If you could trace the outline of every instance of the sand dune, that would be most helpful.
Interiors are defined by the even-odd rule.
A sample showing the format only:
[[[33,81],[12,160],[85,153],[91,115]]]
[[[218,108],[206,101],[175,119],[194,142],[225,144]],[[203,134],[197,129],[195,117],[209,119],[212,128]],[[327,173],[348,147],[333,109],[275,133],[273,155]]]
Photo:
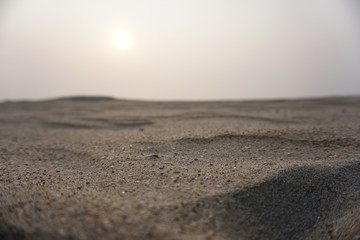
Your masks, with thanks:
[[[5,102],[0,105],[0,239],[359,239],[360,233],[360,97],[261,101],[165,102],[127,101],[104,97],[72,97],[42,102]]]

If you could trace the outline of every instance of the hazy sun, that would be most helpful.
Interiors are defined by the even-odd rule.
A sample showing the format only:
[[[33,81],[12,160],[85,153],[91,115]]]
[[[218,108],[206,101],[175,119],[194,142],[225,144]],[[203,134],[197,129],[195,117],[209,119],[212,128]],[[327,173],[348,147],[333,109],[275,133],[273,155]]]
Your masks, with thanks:
[[[118,34],[114,34],[113,38],[113,42],[115,46],[116,47],[123,50],[126,50],[130,48],[132,43],[131,38],[132,37],[128,34],[122,33],[116,33]]]

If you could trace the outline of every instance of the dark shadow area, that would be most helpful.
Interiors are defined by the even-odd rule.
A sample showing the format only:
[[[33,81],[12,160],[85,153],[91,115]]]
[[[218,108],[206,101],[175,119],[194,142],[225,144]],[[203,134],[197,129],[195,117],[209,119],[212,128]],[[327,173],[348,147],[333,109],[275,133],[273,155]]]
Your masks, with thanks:
[[[151,116],[151,118],[158,119],[172,119],[180,121],[185,120],[207,119],[231,119],[246,120],[253,121],[270,123],[275,124],[297,124],[302,123],[299,121],[283,119],[270,118],[257,116],[246,115],[228,114],[220,114],[213,112],[192,112],[190,113],[186,113],[177,115],[163,116]]]
[[[114,125],[118,127],[135,127],[151,125],[153,124],[153,122],[145,120],[140,120],[133,119],[135,120],[128,120],[113,122]]]
[[[360,147],[360,141],[356,139],[350,138],[340,138],[319,140],[305,139],[293,139],[285,137],[274,135],[246,135],[226,134],[222,134],[207,138],[185,138],[177,140],[177,142],[184,143],[207,144],[224,140],[235,141],[249,141],[253,142],[260,141],[266,141],[273,142],[288,143],[299,146],[322,147],[349,147],[347,146]]]
[[[12,226],[10,226],[4,223],[4,220],[3,222],[0,215],[0,239],[5,240],[17,240],[36,239],[53,239],[49,236],[47,236],[40,234],[34,235],[26,232],[22,229]]]
[[[121,120],[101,119],[92,119],[90,118],[86,119],[82,119],[88,122],[84,123],[58,122],[45,122],[41,124],[46,128],[55,129],[65,129],[63,130],[70,129],[80,129],[95,130],[99,129],[118,130],[132,129],[134,128],[146,126],[151,125],[154,123],[152,122],[147,120],[141,119],[127,119]]]
[[[173,221],[182,222],[186,227],[200,223],[223,234],[231,239],[236,239],[242,237],[246,239],[303,239],[321,221],[328,219],[333,219],[342,214],[344,210],[348,209],[359,202],[360,188],[360,163],[350,165],[336,169],[319,167],[305,167],[286,170],[267,180],[252,187],[226,194],[217,195],[194,202],[171,207],[170,211],[176,212],[175,216],[182,213],[182,218]]]
[[[95,118],[85,118],[81,120],[83,120],[91,122],[99,123],[107,125],[109,128],[112,127],[137,127],[142,126],[151,125],[154,123],[153,122],[146,119],[137,118],[133,118],[115,119]]]
[[[96,129],[100,127],[94,126],[83,124],[76,123],[60,122],[46,122],[42,124],[44,125],[43,126],[47,128],[56,129]]]
[[[82,102],[89,102],[106,101],[116,101],[117,99],[112,97],[102,96],[74,96],[72,97],[66,97],[58,98],[50,100],[49,101],[65,101]]]
[[[189,114],[184,114],[176,117],[182,120],[201,119],[221,118],[222,119],[233,119],[246,120],[255,121],[266,122],[276,124],[295,124],[300,122],[292,120],[287,120],[272,118],[263,117],[247,115],[236,115],[226,114],[206,113],[187,113]]]

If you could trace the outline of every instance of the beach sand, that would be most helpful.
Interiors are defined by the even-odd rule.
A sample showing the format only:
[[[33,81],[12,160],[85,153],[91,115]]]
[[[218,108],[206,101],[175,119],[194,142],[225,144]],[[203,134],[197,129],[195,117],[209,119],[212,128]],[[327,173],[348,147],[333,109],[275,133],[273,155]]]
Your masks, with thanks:
[[[116,100],[109,98],[78,97],[38,102],[5,102],[0,104],[0,239],[360,239],[360,101],[359,97],[264,101],[180,102],[156,102]]]

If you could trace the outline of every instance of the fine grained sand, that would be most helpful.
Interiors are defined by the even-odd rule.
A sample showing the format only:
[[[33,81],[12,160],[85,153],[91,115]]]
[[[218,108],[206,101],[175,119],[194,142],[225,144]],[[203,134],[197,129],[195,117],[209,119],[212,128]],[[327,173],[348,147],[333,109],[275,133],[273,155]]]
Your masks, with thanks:
[[[285,101],[159,102],[123,101],[106,98],[81,97],[39,102],[1,103],[0,109],[0,239],[360,239],[360,98],[332,98]]]

